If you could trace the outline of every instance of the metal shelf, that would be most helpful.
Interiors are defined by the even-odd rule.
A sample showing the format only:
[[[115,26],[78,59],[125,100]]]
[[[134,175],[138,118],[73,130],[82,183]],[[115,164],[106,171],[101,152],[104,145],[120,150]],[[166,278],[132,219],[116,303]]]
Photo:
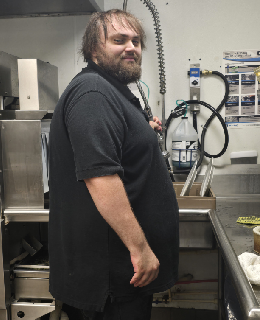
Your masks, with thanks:
[[[37,209],[33,210],[15,209],[5,209],[3,213],[6,219],[6,222],[48,222],[49,220],[49,209]]]
[[[104,0],[87,0],[83,1],[79,0],[73,0],[75,1],[67,0],[56,1],[48,0],[43,1],[25,0],[15,0],[11,1],[4,1],[1,5],[1,13],[0,18],[12,18],[31,17],[54,16],[82,15],[91,14],[95,12],[104,10]]]

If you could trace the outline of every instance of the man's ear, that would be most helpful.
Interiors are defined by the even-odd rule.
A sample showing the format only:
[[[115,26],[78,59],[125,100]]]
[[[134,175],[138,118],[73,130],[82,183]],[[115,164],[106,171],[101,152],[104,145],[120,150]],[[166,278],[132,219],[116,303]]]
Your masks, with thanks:
[[[96,63],[97,61],[97,53],[95,49],[92,53],[92,61]]]

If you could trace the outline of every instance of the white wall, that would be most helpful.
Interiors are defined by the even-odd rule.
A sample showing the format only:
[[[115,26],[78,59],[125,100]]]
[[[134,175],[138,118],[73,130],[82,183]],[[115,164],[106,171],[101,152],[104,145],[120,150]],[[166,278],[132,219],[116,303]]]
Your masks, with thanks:
[[[104,1],[106,0],[94,0],[92,0],[96,2],[95,3],[99,6],[97,7],[101,8],[102,11],[104,8]]]
[[[177,99],[189,100],[189,80],[187,73],[191,63],[201,63],[201,68],[224,72],[221,67],[223,50],[260,49],[259,33],[260,27],[259,13],[260,5],[259,0],[196,0],[153,0],[160,17],[165,55],[166,71],[166,118],[175,107]],[[88,17],[84,16],[77,17],[41,18],[27,18],[4,20],[0,20],[0,50],[16,55],[22,58],[37,58],[55,65],[59,67],[59,87],[61,93],[72,78],[84,65],[77,53]],[[147,49],[143,55],[143,71],[142,80],[150,87],[150,97],[149,102],[155,115],[161,116],[161,97],[159,90],[158,64],[156,50],[156,46],[151,13],[140,0],[129,0],[127,9],[141,19],[147,33]],[[229,129],[230,143],[227,151],[224,156],[215,160],[214,164],[219,166],[230,163],[230,151],[257,150],[260,154],[260,144],[257,139],[260,135],[259,128],[244,128],[242,129]],[[203,77],[201,81],[201,99],[217,107],[224,96],[224,85],[218,77],[211,77]],[[218,153],[222,148],[224,141],[223,130],[217,120],[214,121],[206,135],[205,151],[213,154]],[[113,8],[123,8],[123,0],[105,0],[105,10]],[[201,112],[198,118],[198,127],[205,123],[210,114],[207,109],[201,106]],[[167,141],[168,149],[170,149],[170,134],[181,119],[175,119],[170,127]],[[132,86],[134,93],[138,94],[136,88]]]

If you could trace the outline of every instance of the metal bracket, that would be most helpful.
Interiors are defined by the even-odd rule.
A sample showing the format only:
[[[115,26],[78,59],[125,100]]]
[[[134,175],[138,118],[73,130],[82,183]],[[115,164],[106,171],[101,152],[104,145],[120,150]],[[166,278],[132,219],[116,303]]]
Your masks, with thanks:
[[[38,318],[55,310],[55,300],[54,300],[50,303],[43,303],[17,302],[17,301],[11,304],[11,320],[21,320],[21,318],[24,320],[34,320]]]
[[[200,64],[191,64],[190,67],[190,100],[200,100]],[[195,104],[192,104],[190,107],[190,112],[193,113],[199,113],[200,111],[200,106]]]

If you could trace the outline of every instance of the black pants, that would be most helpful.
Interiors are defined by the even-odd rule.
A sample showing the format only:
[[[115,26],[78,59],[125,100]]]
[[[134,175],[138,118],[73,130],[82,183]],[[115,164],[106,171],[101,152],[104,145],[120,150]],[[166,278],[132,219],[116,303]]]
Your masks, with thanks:
[[[107,300],[103,312],[90,312],[86,310],[80,310],[64,304],[62,308],[67,314],[70,320],[150,320],[151,316],[152,303],[153,299],[153,295],[148,295],[150,296],[134,298],[133,300],[125,302],[114,301],[112,302],[109,296]]]

